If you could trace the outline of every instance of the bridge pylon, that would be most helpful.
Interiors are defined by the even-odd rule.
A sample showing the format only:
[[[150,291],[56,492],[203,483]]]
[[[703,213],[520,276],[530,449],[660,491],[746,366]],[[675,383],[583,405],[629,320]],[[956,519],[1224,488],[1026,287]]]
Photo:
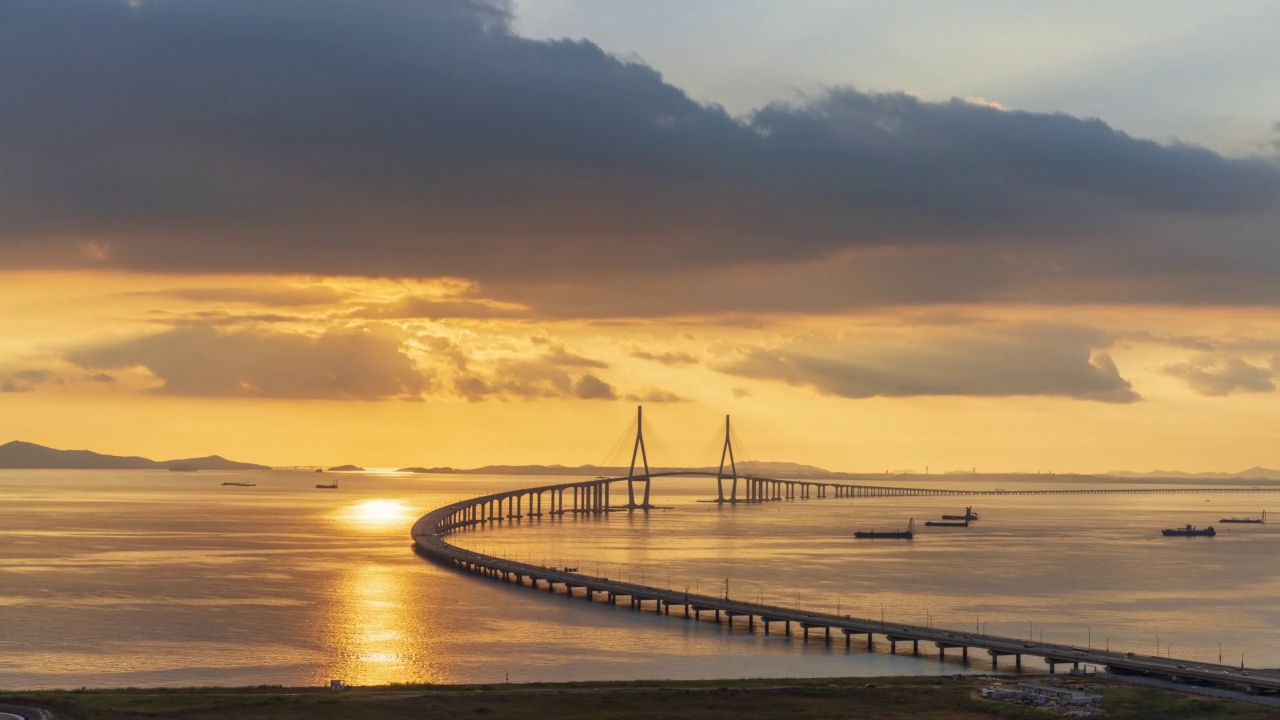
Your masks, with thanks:
[[[630,510],[639,509],[651,510],[650,497],[650,490],[651,480],[643,434],[643,406],[637,406],[637,433],[630,466],[627,478],[628,494],[628,503],[626,507]],[[641,504],[636,503],[635,483],[643,481],[643,499]],[[643,475],[636,476],[636,470],[637,458],[642,462]]]
[[[738,475],[731,442],[730,423],[730,416],[726,414],[725,423],[725,437],[719,469],[717,475],[718,496],[717,503],[737,503]],[[726,500],[724,492],[724,480],[731,477],[732,481],[730,497]],[[731,474],[726,475],[725,471],[726,459],[727,458]]]

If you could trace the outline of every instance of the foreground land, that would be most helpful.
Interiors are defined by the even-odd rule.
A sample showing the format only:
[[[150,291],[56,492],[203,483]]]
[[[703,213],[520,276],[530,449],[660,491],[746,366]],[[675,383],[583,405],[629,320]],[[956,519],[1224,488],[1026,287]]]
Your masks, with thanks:
[[[979,699],[976,692],[993,681],[967,676],[959,680],[943,677],[743,680],[726,681],[594,683],[454,686],[396,686],[330,691],[326,689],[265,687],[257,688],[137,689],[0,693],[0,711],[12,706],[33,706],[52,710],[63,720],[117,720],[147,718],[193,720],[387,720],[474,717],[501,720],[661,718],[666,719],[843,718],[943,720],[1046,718],[1057,717],[1044,710]],[[1244,703],[1209,699],[1144,688],[1110,684],[1097,692],[1106,696],[1105,717],[1117,720],[1150,720],[1184,718],[1259,720],[1278,717],[1277,710]],[[999,680],[1008,686],[1017,682],[1005,676]]]

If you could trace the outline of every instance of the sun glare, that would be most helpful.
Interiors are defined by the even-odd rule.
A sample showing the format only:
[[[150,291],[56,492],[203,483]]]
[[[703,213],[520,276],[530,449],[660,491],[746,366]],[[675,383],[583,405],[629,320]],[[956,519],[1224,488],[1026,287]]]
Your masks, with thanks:
[[[405,522],[409,519],[408,509],[401,502],[390,500],[369,500],[348,507],[342,514],[343,518],[351,524],[364,527],[379,528]]]

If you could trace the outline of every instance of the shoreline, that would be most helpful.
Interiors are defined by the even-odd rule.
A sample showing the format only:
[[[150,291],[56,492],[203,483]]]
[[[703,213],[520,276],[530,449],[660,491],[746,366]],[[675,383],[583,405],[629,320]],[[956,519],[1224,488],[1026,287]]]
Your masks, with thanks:
[[[981,689],[997,685],[1015,688],[1020,681],[1046,682],[1043,675],[946,675],[842,678],[760,678],[720,680],[357,686],[336,690],[326,687],[255,686],[251,687],[131,688],[42,691],[0,691],[0,710],[21,714],[23,708],[41,708],[65,719],[121,720],[125,718],[160,717],[199,720],[245,719],[278,720],[361,718],[393,720],[404,718],[485,716],[497,720],[508,718],[772,718],[781,717],[838,718],[847,717],[968,719],[1045,717],[1045,711],[979,697]],[[1062,687],[1084,687],[1107,698],[1102,705],[1110,719],[1179,717],[1260,719],[1273,716],[1270,709],[1241,702],[1202,698],[1175,691],[1133,686],[1120,681],[1079,676],[1057,679]]]

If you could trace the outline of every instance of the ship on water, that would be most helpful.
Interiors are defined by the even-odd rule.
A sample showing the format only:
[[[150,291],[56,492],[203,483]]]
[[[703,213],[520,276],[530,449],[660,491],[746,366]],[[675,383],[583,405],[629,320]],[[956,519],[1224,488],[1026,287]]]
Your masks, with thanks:
[[[1262,511],[1260,518],[1243,517],[1243,518],[1238,517],[1224,518],[1220,519],[1220,522],[1225,523],[1237,523],[1260,524],[1266,524],[1266,511]]]
[[[255,487],[257,484],[250,482],[226,481],[221,484],[224,486]]]
[[[910,518],[907,530],[885,531],[855,531],[853,536],[857,539],[913,539],[914,535],[914,518]]]
[[[1202,529],[1195,528],[1192,524],[1188,524],[1184,528],[1162,529],[1162,536],[1191,537],[1212,537],[1217,534],[1212,525]]]
[[[952,521],[948,520],[936,521],[929,520],[924,523],[926,526],[939,527],[969,527],[970,520]],[[956,517],[954,516],[943,516],[944,518],[949,517]]]
[[[316,484],[316,489],[339,489],[338,480],[334,479],[331,483],[325,484]]]
[[[955,520],[974,521],[979,519],[979,515],[973,511],[972,506],[967,506],[963,515],[945,514],[940,517],[944,520]]]

